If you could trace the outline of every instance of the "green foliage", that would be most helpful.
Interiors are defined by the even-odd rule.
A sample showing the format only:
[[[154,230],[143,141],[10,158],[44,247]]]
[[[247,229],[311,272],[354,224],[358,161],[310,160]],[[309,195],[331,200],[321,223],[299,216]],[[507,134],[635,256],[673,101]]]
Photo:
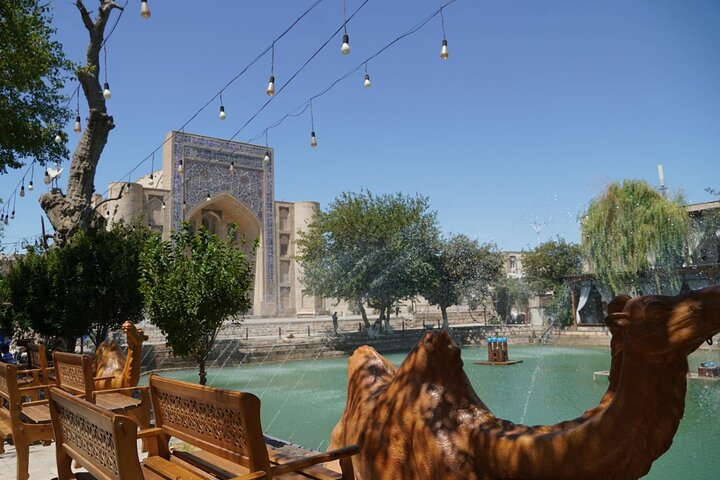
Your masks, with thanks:
[[[63,337],[71,346],[77,337],[89,334],[96,345],[106,338],[108,331],[119,328],[125,320],[136,322],[142,319],[142,297],[139,290],[139,252],[148,234],[145,228],[130,228],[120,224],[109,231],[101,228],[81,232],[69,243],[62,247],[52,249],[45,253],[32,249],[24,256],[18,257],[12,266],[7,278],[15,330],[22,330],[27,324],[37,333],[45,337]]]
[[[720,263],[720,209],[716,208],[702,211],[692,221],[694,242],[695,244],[692,250],[692,262],[696,265]]]
[[[558,237],[556,240],[551,240],[543,243],[530,252],[523,252],[522,262],[525,275],[532,289],[539,294],[550,292],[556,293],[560,290],[568,276],[580,274],[582,269],[581,249],[579,245],[564,242],[566,241]]]
[[[512,318],[512,311],[513,309],[521,313],[526,313],[529,304],[530,292],[529,286],[522,279],[512,278],[502,278],[492,291],[493,306],[498,317],[501,323],[508,323]]]
[[[445,326],[448,322],[446,309],[450,306],[459,304],[464,300],[475,306],[487,296],[491,287],[501,279],[503,272],[503,257],[494,245],[488,244],[480,245],[477,241],[462,235],[456,235],[438,242],[437,251],[432,258],[434,267],[430,281],[421,292],[430,304],[440,306]]]
[[[592,264],[599,279],[605,283],[617,294],[628,288],[638,288],[640,280],[662,272],[670,283],[677,284],[677,270],[683,263],[689,231],[689,217],[678,198],[673,200],[666,199],[645,182],[628,180],[621,183],[612,183],[602,195],[592,200],[582,222],[582,249]],[[660,288],[660,282],[656,276],[656,283]]]
[[[550,301],[550,303],[545,309],[545,311],[551,318],[555,320],[557,325],[563,326],[567,326],[574,323],[573,314],[572,299],[571,288],[567,285],[560,285],[554,292],[554,294]]]
[[[205,363],[224,321],[233,316],[244,313],[252,307],[250,296],[253,284],[252,265],[245,255],[228,240],[222,240],[202,227],[197,233],[193,233],[190,225],[186,222],[180,230],[173,232],[171,241],[163,241],[157,234],[149,238],[141,255],[141,290],[145,298],[145,306],[150,319],[165,335],[168,343],[175,355],[194,359],[199,365],[200,384],[206,384]],[[234,231],[227,236],[232,238]]]
[[[4,173],[9,168],[20,168],[25,157],[33,157],[41,163],[67,158],[68,152],[64,143],[56,144],[53,140],[57,131],[71,117],[60,92],[72,66],[65,57],[60,44],[52,39],[55,31],[51,26],[51,5],[37,0],[3,0],[0,4],[0,172]]]
[[[365,303],[381,311],[386,310],[402,299],[416,295],[429,277],[433,267],[430,260],[438,234],[435,215],[430,212],[427,199],[421,196],[411,197],[400,194],[376,196],[369,192],[343,193],[329,206],[327,213],[318,212],[306,232],[302,233],[298,241],[298,259],[304,271],[303,282],[312,294],[330,298],[341,299],[359,307],[367,326],[370,326],[361,304]]]

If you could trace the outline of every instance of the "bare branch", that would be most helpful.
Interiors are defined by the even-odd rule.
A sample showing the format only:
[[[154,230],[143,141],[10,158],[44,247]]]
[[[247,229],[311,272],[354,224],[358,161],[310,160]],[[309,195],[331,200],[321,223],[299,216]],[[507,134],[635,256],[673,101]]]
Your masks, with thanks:
[[[99,203],[94,207],[96,211],[100,206],[101,206],[106,203],[112,201],[118,200],[122,199],[123,191],[126,187],[126,185],[123,185],[120,190],[117,197],[112,198],[108,198],[104,200]]]
[[[94,28],[94,24],[91,18],[89,13],[81,0],[76,0],[76,6],[80,12],[83,22],[88,31],[92,32]]]

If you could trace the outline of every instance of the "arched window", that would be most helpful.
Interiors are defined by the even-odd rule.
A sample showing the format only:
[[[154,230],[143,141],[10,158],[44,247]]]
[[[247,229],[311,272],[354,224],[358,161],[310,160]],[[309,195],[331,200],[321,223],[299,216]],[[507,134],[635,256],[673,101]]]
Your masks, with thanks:
[[[209,212],[203,212],[202,217],[202,224],[209,232],[221,236],[221,219],[219,215],[214,212],[207,211]]]

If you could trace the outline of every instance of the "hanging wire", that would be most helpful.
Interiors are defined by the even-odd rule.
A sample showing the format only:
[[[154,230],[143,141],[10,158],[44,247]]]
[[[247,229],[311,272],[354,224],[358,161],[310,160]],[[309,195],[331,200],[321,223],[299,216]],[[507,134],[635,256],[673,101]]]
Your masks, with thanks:
[[[106,45],[104,41],[103,43],[103,49],[104,59],[103,63],[104,69],[104,79],[105,83],[108,83],[107,68],[107,56]]]
[[[343,6],[343,20],[344,20],[343,24],[344,30],[344,34],[347,35],[347,23],[346,4],[346,0],[343,0],[342,4]]]
[[[271,46],[271,76],[274,76],[275,53],[275,42],[274,40]]]
[[[442,30],[443,40],[446,40],[445,31],[445,26],[444,22],[443,9],[444,9],[446,5],[442,7],[441,7],[439,11],[441,22],[441,26]]]
[[[312,98],[309,102],[310,113],[311,119],[311,129],[314,133],[315,128],[314,127],[314,117],[312,103]]]

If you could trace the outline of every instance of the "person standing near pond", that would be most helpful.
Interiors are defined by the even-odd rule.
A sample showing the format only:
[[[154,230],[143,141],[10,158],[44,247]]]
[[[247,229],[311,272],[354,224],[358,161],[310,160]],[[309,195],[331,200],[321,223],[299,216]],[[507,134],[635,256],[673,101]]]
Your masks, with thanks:
[[[334,333],[337,334],[338,326],[338,319],[337,312],[334,312],[332,316],[332,321],[333,325]]]

